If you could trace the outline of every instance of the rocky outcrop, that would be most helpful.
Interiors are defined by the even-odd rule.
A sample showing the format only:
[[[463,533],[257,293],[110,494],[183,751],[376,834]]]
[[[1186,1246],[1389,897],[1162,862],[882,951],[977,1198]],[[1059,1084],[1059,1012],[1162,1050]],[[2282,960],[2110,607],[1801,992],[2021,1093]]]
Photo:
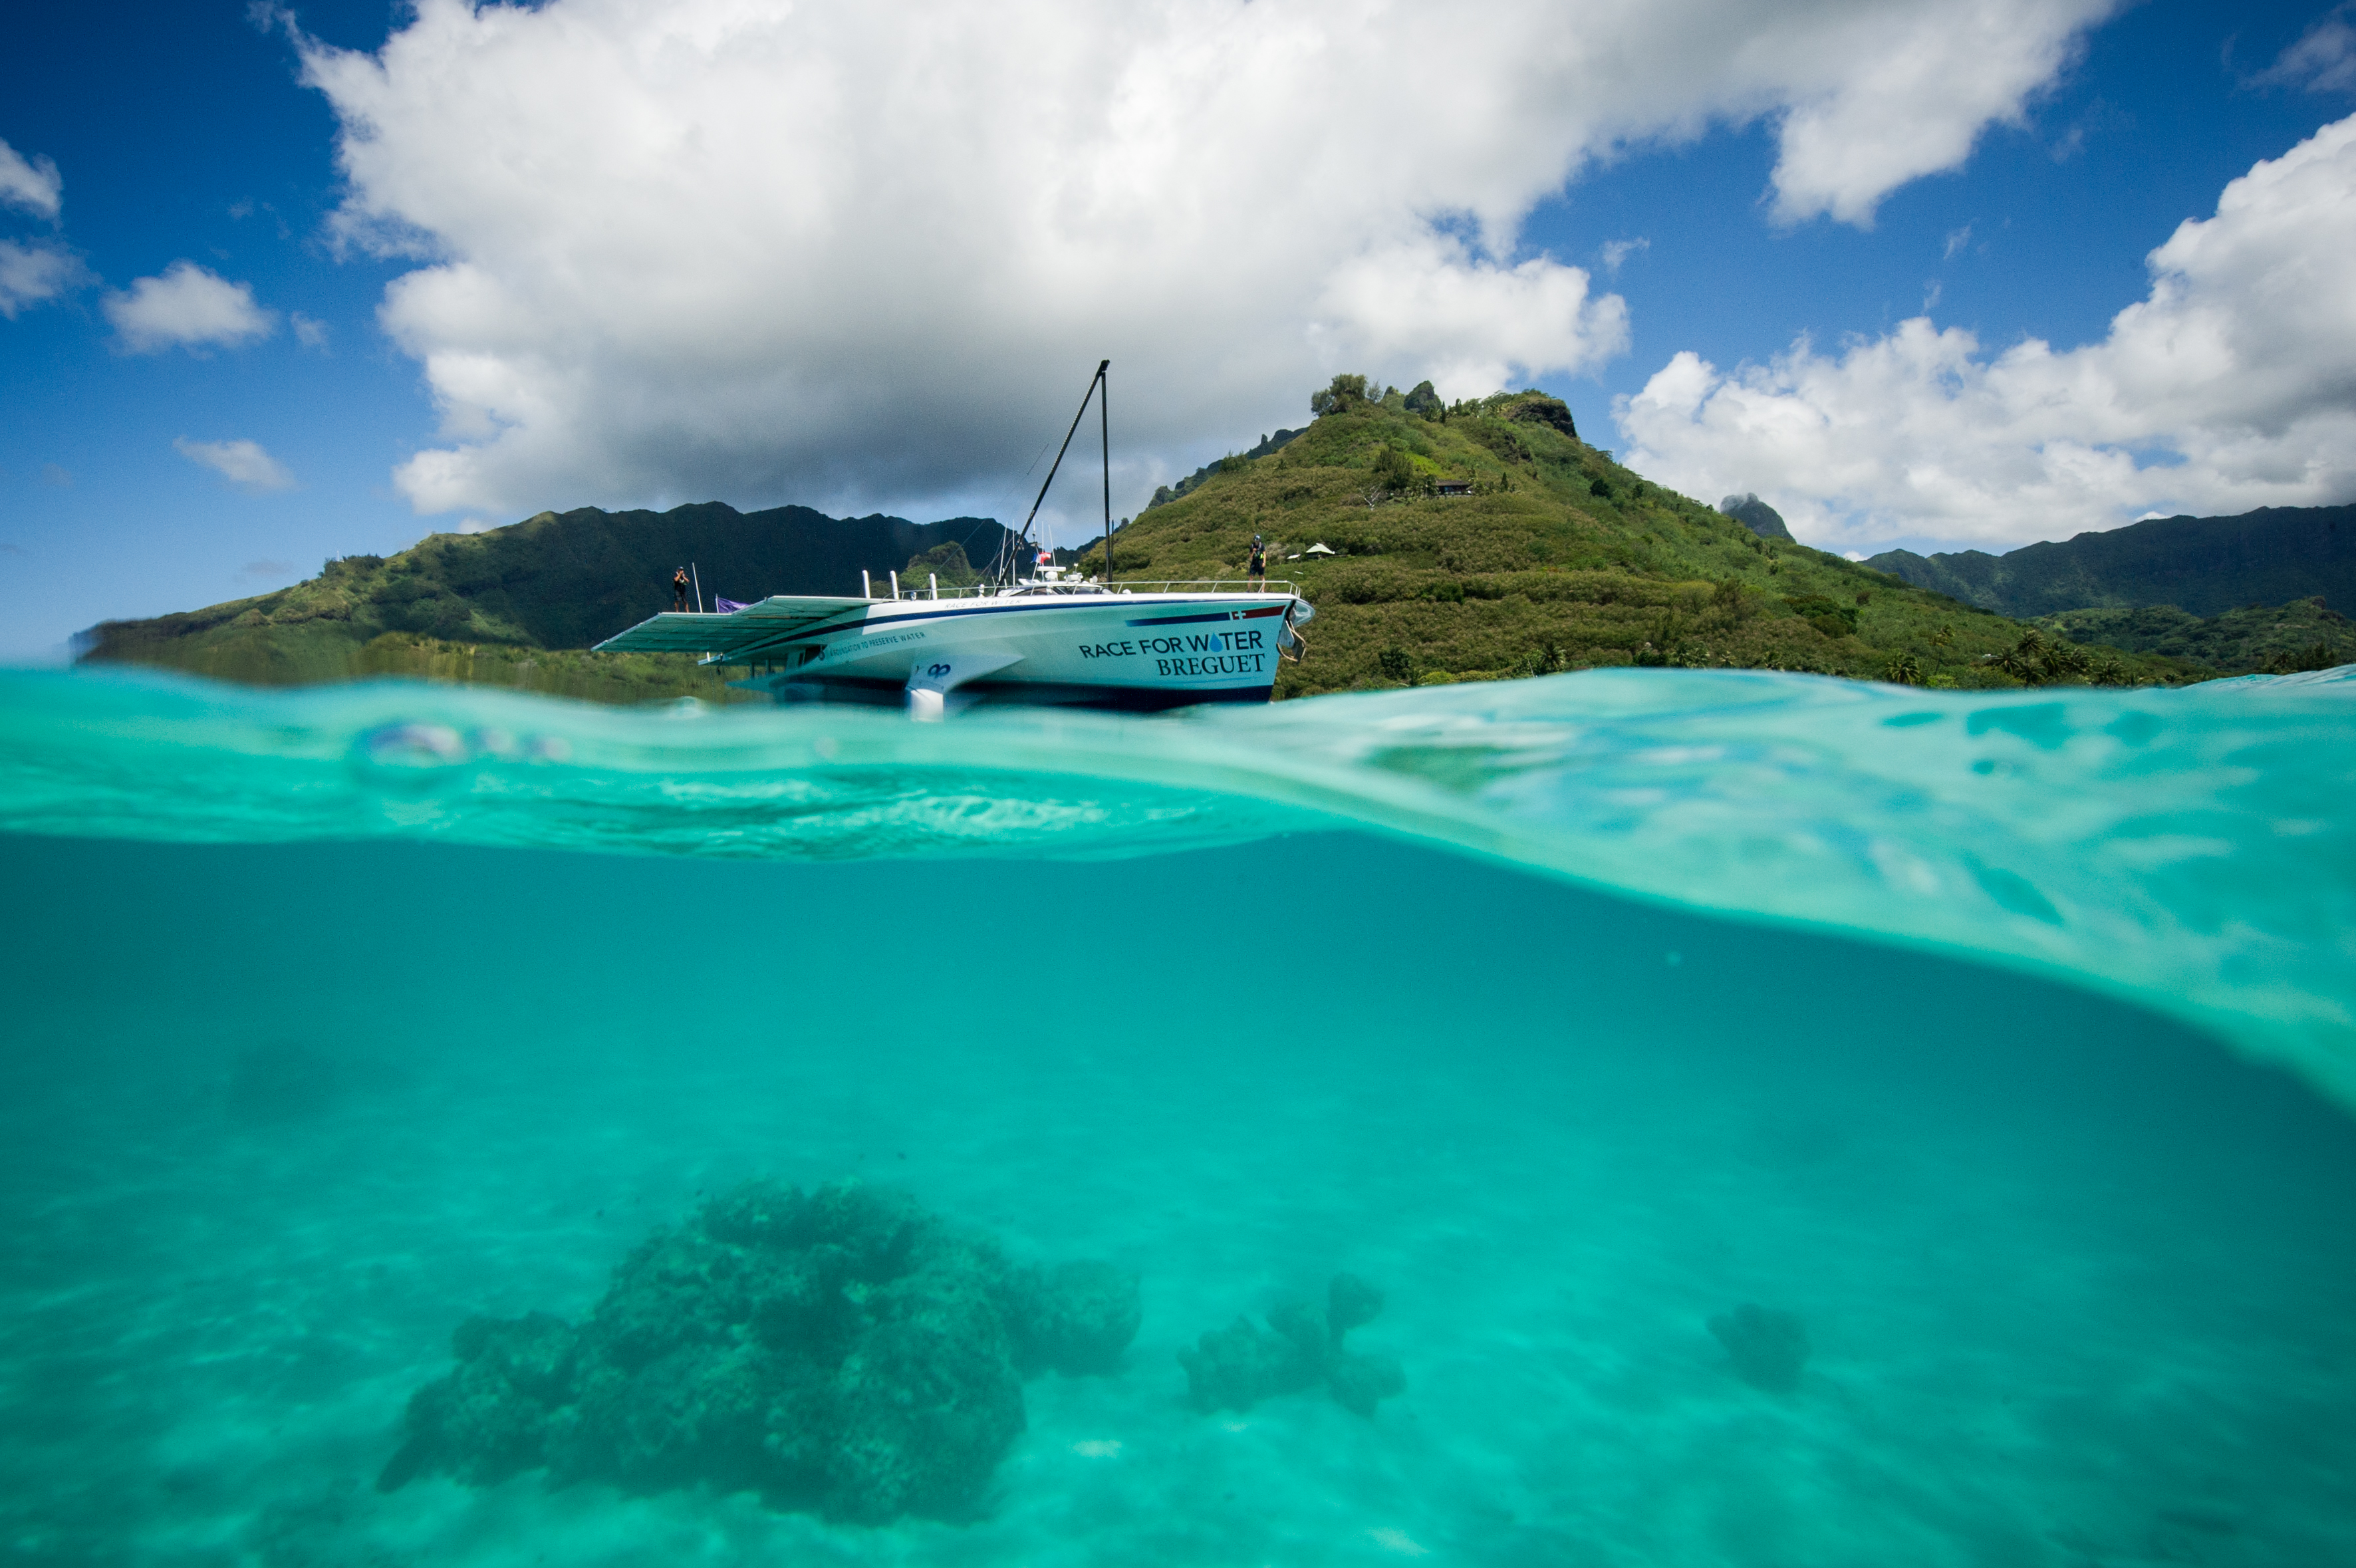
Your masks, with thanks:
[[[1204,1332],[1194,1347],[1180,1350],[1178,1358],[1188,1376],[1191,1401],[1199,1410],[1248,1410],[1263,1399],[1325,1387],[1339,1403],[1359,1414],[1372,1417],[1380,1400],[1403,1392],[1406,1381],[1397,1362],[1387,1357],[1362,1355],[1344,1348],[1344,1336],[1378,1316],[1384,1301],[1379,1290],[1354,1275],[1338,1274],[1330,1282],[1325,1312],[1300,1301],[1281,1304],[1269,1314],[1266,1327],[1240,1316],[1226,1328]]]
[[[1753,533],[1764,538],[1793,542],[1793,537],[1780,514],[1752,492],[1727,496],[1718,505],[1718,511],[1740,521]]]
[[[991,1240],[959,1233],[904,1195],[845,1183],[807,1192],[756,1183],[708,1204],[686,1225],[653,1235],[621,1263],[606,1294],[578,1326],[544,1313],[466,1321],[453,1337],[456,1369],[417,1391],[407,1409],[404,1441],[378,1481],[386,1491],[434,1472],[482,1487],[541,1467],[558,1483],[597,1481],[640,1492],[691,1486],[758,1492],[770,1505],[871,1523],[911,1514],[956,1519],[977,1508],[995,1467],[1024,1427],[1023,1379],[1048,1370],[1084,1375],[1115,1370],[1141,1320],[1136,1276],[1097,1261],[1044,1267],[1012,1263]]]
[[[1745,1303],[1728,1313],[1711,1316],[1707,1326],[1726,1351],[1735,1373],[1745,1381],[1768,1391],[1787,1392],[1797,1388],[1810,1353],[1810,1344],[1801,1319],[1794,1314]]]
[[[1526,397],[1509,406],[1507,416],[1513,420],[1549,426],[1575,441],[1579,438],[1570,411],[1561,400],[1541,395]]]

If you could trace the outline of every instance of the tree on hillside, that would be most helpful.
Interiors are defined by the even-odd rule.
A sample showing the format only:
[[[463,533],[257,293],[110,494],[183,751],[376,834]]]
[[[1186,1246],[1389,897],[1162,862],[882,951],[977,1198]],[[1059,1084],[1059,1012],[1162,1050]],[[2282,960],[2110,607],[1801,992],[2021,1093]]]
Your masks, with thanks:
[[[2049,642],[2034,627],[2027,628],[2014,647],[1983,658],[1982,661],[2031,687],[2070,675],[2092,676],[2094,671],[2093,657],[2083,650],[2062,641]]]
[[[1412,460],[1407,453],[1396,447],[1385,446],[1376,456],[1372,470],[1375,481],[1386,490],[1394,491],[1411,488],[1416,482],[1416,470]]]
[[[1313,393],[1311,399],[1312,413],[1321,417],[1326,414],[1346,413],[1371,401],[1366,376],[1360,374],[1336,374],[1327,388]]]

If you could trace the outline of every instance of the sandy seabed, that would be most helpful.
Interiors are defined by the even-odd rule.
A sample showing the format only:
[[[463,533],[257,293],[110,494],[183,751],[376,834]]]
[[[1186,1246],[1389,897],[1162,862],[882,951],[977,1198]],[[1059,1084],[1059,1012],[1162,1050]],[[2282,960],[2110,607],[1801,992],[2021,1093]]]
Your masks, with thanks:
[[[1644,908],[1367,838],[1334,836],[1098,866],[709,865],[405,847],[173,848],[0,840],[12,883],[48,892],[6,935],[13,1042],[0,1065],[0,1563],[923,1563],[2036,1564],[2356,1562],[2356,1126],[2301,1087],[2147,1014],[1988,970]],[[1110,1257],[1141,1276],[1145,1323],[1119,1375],[1029,1383],[1027,1425],[979,1520],[855,1526],[767,1509],[754,1496],[423,1480],[379,1493],[408,1392],[448,1367],[450,1330],[469,1313],[584,1312],[631,1245],[737,1180],[892,1182],[1027,1257]],[[1384,1286],[1388,1306],[1353,1343],[1399,1359],[1408,1388],[1368,1421],[1318,1394],[1208,1415],[1187,1405],[1179,1348],[1345,1268]],[[1744,1383],[1705,1324],[1742,1301],[1798,1313],[1813,1354],[1789,1393]]]

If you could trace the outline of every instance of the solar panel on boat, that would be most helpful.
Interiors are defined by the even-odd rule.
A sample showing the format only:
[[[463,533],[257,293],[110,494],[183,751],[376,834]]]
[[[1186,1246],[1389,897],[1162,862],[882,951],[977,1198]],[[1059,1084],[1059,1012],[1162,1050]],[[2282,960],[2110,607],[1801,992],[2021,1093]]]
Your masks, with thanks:
[[[660,613],[594,646],[597,651],[652,651],[710,654],[735,652],[788,639],[802,629],[835,621],[867,606],[872,601],[855,597],[775,596],[726,615],[678,612]]]

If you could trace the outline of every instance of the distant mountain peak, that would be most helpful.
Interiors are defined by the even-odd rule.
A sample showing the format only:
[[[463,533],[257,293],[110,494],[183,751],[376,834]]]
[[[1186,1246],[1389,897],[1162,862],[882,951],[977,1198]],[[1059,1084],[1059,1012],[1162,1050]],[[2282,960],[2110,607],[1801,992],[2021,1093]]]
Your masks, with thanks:
[[[1793,537],[1781,515],[1754,493],[1744,492],[1725,497],[1716,508],[1719,512],[1734,519],[1761,537],[1793,542]]]

